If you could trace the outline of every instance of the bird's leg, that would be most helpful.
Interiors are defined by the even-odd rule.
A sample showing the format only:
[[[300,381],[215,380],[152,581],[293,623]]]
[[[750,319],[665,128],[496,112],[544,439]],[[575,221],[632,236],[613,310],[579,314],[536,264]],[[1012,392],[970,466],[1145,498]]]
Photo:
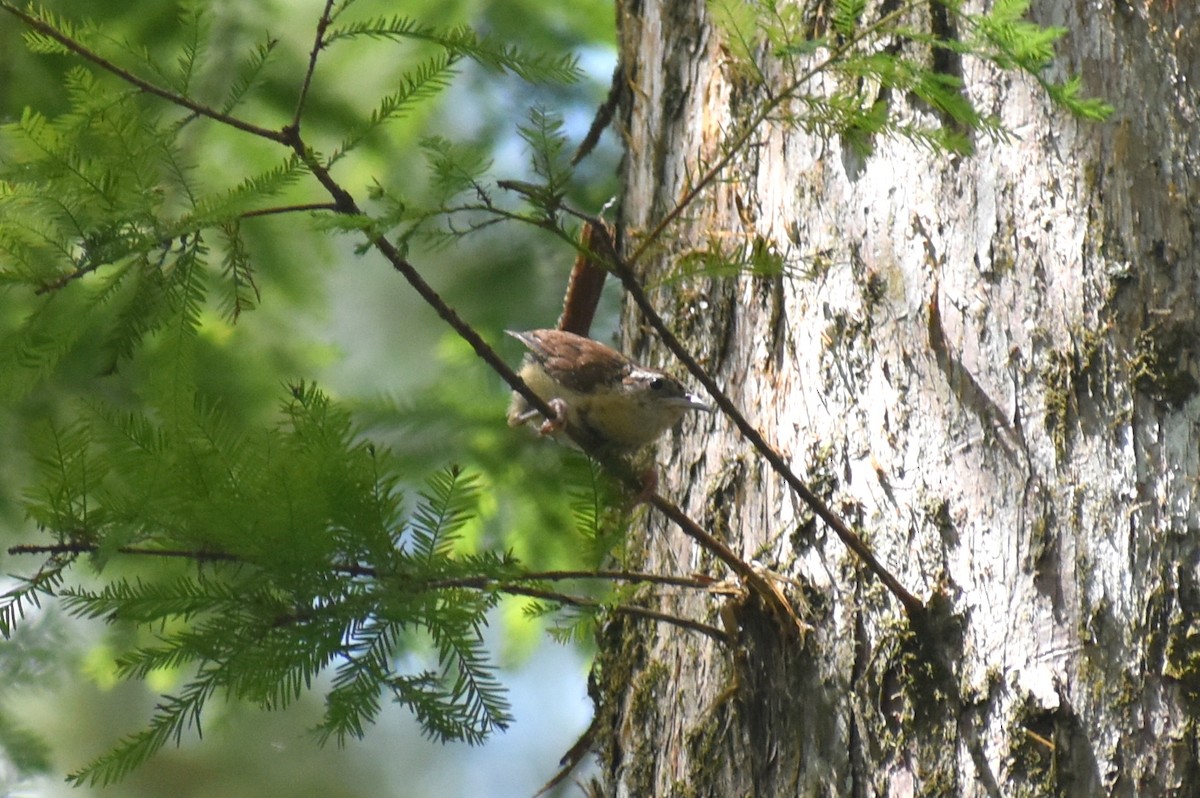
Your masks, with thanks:
[[[547,418],[542,424],[539,429],[539,433],[544,436],[551,435],[563,429],[566,423],[568,406],[564,399],[560,397],[555,397],[547,401],[554,413],[553,417]]]

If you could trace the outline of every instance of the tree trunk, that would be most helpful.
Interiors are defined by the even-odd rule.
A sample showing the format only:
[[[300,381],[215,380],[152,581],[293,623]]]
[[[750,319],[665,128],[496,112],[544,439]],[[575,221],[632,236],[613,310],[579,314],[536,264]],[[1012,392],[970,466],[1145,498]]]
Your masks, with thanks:
[[[644,268],[651,286],[678,260],[703,249],[778,254],[788,267],[782,277],[690,278],[652,294],[670,324],[796,472],[866,539],[884,565],[929,606],[927,622],[913,624],[898,603],[720,415],[695,417],[659,449],[661,489],[740,555],[794,581],[783,588],[813,630],[797,641],[774,619],[744,608],[733,647],[669,627],[617,620],[604,630],[598,666],[601,793],[620,796],[925,795],[1191,795],[1200,781],[1196,720],[1200,705],[1200,403],[1197,399],[1200,169],[1200,16],[1191,0],[1041,2],[1030,17],[1041,24],[1067,27],[1056,74],[1083,73],[1085,90],[1117,107],[1105,124],[1080,122],[1053,108],[1035,82],[964,57],[960,72],[976,108],[998,115],[1013,139],[976,138],[971,157],[940,156],[905,140],[881,139],[862,157],[840,142],[769,123],[672,229]],[[718,156],[724,135],[760,101],[730,72],[720,37],[699,0],[625,0],[620,19],[621,53],[631,91],[621,119],[627,138],[621,230],[627,249],[669,212],[695,176]],[[644,527],[641,568],[669,573],[723,573],[719,564],[674,528],[653,517]],[[654,606],[711,621],[729,599],[716,594],[660,597]],[[673,368],[630,311],[626,330],[642,360]]]

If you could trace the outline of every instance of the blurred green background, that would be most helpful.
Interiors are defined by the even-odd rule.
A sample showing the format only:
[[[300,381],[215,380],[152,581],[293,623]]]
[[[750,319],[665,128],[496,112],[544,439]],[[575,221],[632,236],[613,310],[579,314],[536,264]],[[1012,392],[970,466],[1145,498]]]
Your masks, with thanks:
[[[586,727],[592,711],[585,692],[587,653],[556,645],[508,604],[487,635],[505,668],[516,725],[479,748],[428,743],[403,708],[391,707],[363,742],[321,749],[305,732],[321,713],[319,688],[285,712],[265,713],[244,706],[211,704],[202,739],[166,749],[124,782],[106,789],[69,789],[61,777],[144,725],[160,692],[173,684],[116,684],[111,677],[112,640],[126,631],[65,620],[52,604],[30,617],[13,640],[0,642],[0,737],[46,770],[37,776],[0,762],[0,795],[235,796],[530,795],[555,772],[557,759]],[[462,345],[379,256],[355,254],[355,242],[279,216],[244,222],[243,231],[255,262],[261,302],[233,324],[205,317],[201,379],[248,418],[270,417],[288,380],[308,379],[353,408],[366,433],[430,470],[451,461],[486,473],[493,502],[478,533],[485,542],[513,549],[533,568],[563,564],[572,543],[547,536],[567,511],[546,492],[514,499],[521,485],[537,485],[572,456],[508,430],[502,421],[508,392]],[[615,59],[613,7],[599,0],[566,4],[534,0],[390,3],[361,1],[353,9],[356,16],[401,14],[443,28],[461,24],[528,50],[576,54],[587,78],[573,85],[536,86],[464,62],[449,91],[370,138],[366,146],[337,166],[337,177],[361,199],[374,181],[411,192],[427,179],[418,141],[429,134],[476,145],[493,157],[496,178],[527,178],[527,152],[515,129],[535,104],[562,115],[572,144],[579,142],[608,88]],[[573,252],[529,227],[506,224],[409,257],[456,309],[516,362],[519,346],[503,340],[502,329],[550,326],[557,315]],[[314,2],[206,3],[216,64],[234,64],[267,36],[280,41],[266,79],[247,106],[256,123],[277,128],[289,118],[322,3]],[[362,118],[423,53],[408,43],[358,41],[322,52],[304,132],[319,148],[333,149],[345,127]],[[29,53],[18,21],[0,13],[0,122],[12,122],[29,106],[52,118],[68,108],[61,77],[73,59]],[[121,4],[97,0],[44,4],[71,19],[94,21],[106,35],[171,64],[181,48],[178,3],[143,0]],[[4,409],[0,462],[0,543],[37,540],[18,503],[28,464],[10,443],[24,425],[92,377],[81,372],[78,384],[63,378],[22,404]],[[192,155],[212,186],[231,185],[278,162],[279,152],[235,132],[208,125],[190,143]],[[615,193],[618,153],[611,132],[577,171],[569,201],[593,212]],[[7,288],[0,292],[0,324],[17,321],[34,297]],[[28,574],[37,560],[0,554],[0,572]],[[307,182],[289,200],[300,202],[326,199]],[[114,380],[113,395],[139,375],[131,368]],[[612,327],[615,301],[610,295],[599,328]],[[229,81],[210,65],[206,74],[215,84]]]

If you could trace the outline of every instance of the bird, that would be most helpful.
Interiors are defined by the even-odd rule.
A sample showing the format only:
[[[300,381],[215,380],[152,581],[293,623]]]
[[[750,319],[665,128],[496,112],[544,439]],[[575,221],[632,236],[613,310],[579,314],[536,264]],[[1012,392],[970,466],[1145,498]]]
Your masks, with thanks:
[[[544,419],[539,429],[542,434],[560,436],[564,432],[590,448],[621,455],[635,452],[650,444],[679,421],[688,410],[712,411],[679,381],[665,372],[643,366],[610,347],[591,339],[562,330],[536,329],[525,331],[505,331],[529,349],[518,373],[529,387],[555,411],[556,418]],[[541,416],[520,393],[514,392],[507,416],[509,426],[517,427]]]

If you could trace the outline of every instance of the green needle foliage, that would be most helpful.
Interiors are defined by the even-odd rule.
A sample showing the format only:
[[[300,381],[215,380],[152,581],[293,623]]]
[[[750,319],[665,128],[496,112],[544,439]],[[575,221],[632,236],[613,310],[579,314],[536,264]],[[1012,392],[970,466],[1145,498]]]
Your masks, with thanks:
[[[206,2],[184,4],[171,57],[109,34],[103,27],[1,0],[0,15],[23,26],[29,51],[69,61],[60,81],[62,112],[29,109],[0,128],[0,413],[10,431],[4,469],[29,471],[18,502],[36,541],[15,553],[43,555],[0,599],[0,633],[9,639],[34,622],[26,613],[52,599],[73,616],[135,632],[114,666],[119,677],[136,680],[167,671],[181,686],[162,699],[148,725],[72,775],[76,783],[111,784],[201,721],[208,702],[219,696],[277,710],[289,706],[326,674],[325,717],[314,732],[320,741],[361,737],[390,700],[410,709],[434,739],[478,741],[510,721],[501,685],[481,641],[488,614],[508,592],[539,599],[533,612],[574,607],[561,633],[576,640],[615,598],[555,595],[550,580],[525,574],[515,556],[475,547],[482,483],[524,469],[529,493],[561,476],[548,466],[534,479],[498,437],[500,409],[480,411],[487,394],[460,375],[451,389],[409,406],[413,427],[446,431],[424,452],[397,453],[357,427],[345,405],[281,365],[239,353],[225,342],[265,302],[264,282],[285,285],[294,266],[264,268],[252,238],[260,217],[283,217],[299,232],[351,236],[362,252],[376,251],[407,277],[408,257],[507,220],[528,224],[573,241],[562,211],[575,183],[560,113],[535,107],[513,131],[529,148],[532,183],[495,180],[488,148],[427,134],[417,145],[428,165],[422,180],[358,175],[356,160],[382,130],[424,115],[466,65],[532,82],[573,82],[581,73],[572,56],[525,50],[458,25],[441,28],[403,17],[352,19],[353,0],[329,5],[312,49],[289,55],[275,36],[250,42],[234,57],[213,50],[221,35]],[[1108,107],[1080,96],[1078,80],[1051,82],[1043,74],[1062,32],[1023,22],[1024,0],[997,0],[987,14],[968,14],[957,0],[905,4],[878,16],[866,0],[835,0],[827,20],[808,19],[791,3],[725,1],[711,7],[735,57],[734,74],[758,99],[716,163],[700,165],[695,188],[711,183],[760,126],[783,123],[838,137],[865,153],[879,136],[900,136],[941,152],[968,152],[972,134],[1005,135],[967,100],[951,58],[968,54],[1033,76],[1053,100],[1082,117],[1102,118]],[[595,470],[571,467],[558,516],[539,497],[529,515],[576,524],[592,567],[619,551],[621,523],[607,484]],[[315,90],[327,51],[379,44],[401,48],[409,66],[358,112]],[[721,252],[693,264],[709,274],[799,274],[764,244],[730,271]],[[29,762],[45,761],[26,736],[0,719],[0,740]],[[444,464],[447,440],[472,456],[479,475],[431,464],[430,447]],[[274,390],[275,410],[245,400],[258,374]],[[833,93],[809,92],[811,77],[832,74]],[[908,114],[901,96],[934,113]],[[400,486],[425,485],[409,503]],[[438,315],[453,323],[458,316],[439,304]]]
[[[203,705],[216,694],[274,709],[287,707],[328,668],[334,675],[319,740],[359,737],[381,709],[381,694],[411,708],[431,737],[475,741],[509,722],[506,702],[482,646],[481,631],[500,594],[494,587],[517,573],[514,561],[500,554],[460,552],[461,533],[476,511],[478,481],[455,467],[435,473],[408,514],[398,486],[402,467],[389,452],[360,439],[347,414],[314,387],[296,385],[276,427],[241,434],[219,411],[202,406],[166,425],[141,414],[113,414],[103,407],[84,407],[77,421],[62,429],[51,422],[36,432],[40,475],[27,492],[26,508],[39,525],[54,532],[60,548],[46,569],[9,592],[0,611],[0,629],[11,630],[36,594],[57,595],[68,614],[148,629],[152,642],[122,654],[115,665],[120,678],[143,679],[157,670],[190,672],[178,694],[164,698],[149,727],[71,776],[76,782],[111,783],[200,721]],[[191,560],[191,568],[143,569],[135,577],[111,576],[98,589],[60,588],[55,574],[84,551],[98,570],[115,558]],[[436,662],[436,666],[408,673],[398,663]]]
[[[70,776],[75,783],[112,784],[190,728],[199,733],[205,705],[216,696],[273,709],[287,708],[325,672],[332,677],[316,739],[340,742],[363,735],[388,700],[409,708],[432,738],[476,742],[510,722],[505,695],[481,640],[488,614],[519,570],[509,554],[475,550],[462,539],[476,515],[480,481],[456,466],[423,473],[355,429],[347,409],[310,383],[295,382],[277,411],[249,412],[212,381],[212,366],[237,367],[208,331],[234,324],[261,303],[260,278],[245,232],[252,215],[276,202],[283,213],[300,185],[363,145],[374,130],[401,117],[446,88],[462,58],[533,80],[574,80],[579,74],[572,57],[531,55],[460,28],[442,32],[401,19],[355,21],[332,27],[323,45],[345,46],[361,36],[427,43],[439,51],[420,60],[362,121],[348,126],[329,157],[280,149],[275,165],[223,187],[196,166],[194,138],[221,125],[205,118],[250,106],[277,53],[275,40],[256,45],[235,70],[213,71],[208,16],[197,3],[182,14],[183,43],[176,63],[166,68],[145,50],[114,42],[96,27],[35,10],[26,42],[34,52],[79,57],[83,47],[117,67],[73,66],[62,77],[69,110],[52,117],[32,109],[0,130],[0,286],[9,300],[0,318],[0,398],[9,417],[23,419],[22,447],[31,473],[20,500],[46,561],[8,590],[0,603],[0,633],[12,637],[32,610],[51,597],[71,616],[140,630],[141,643],[118,655],[115,674],[134,681],[167,671],[182,685],[162,700],[148,726]],[[383,214],[378,227],[414,237],[435,213],[405,197],[395,220]],[[195,86],[216,99],[206,114],[149,96],[122,79],[129,74],[196,103]],[[5,736],[23,761],[39,761],[17,730]],[[426,485],[407,511],[400,484]],[[375,228],[354,219],[333,229]],[[445,161],[455,148],[431,145]],[[216,75],[228,75],[225,90],[215,88]],[[85,564],[86,582],[70,575]]]

